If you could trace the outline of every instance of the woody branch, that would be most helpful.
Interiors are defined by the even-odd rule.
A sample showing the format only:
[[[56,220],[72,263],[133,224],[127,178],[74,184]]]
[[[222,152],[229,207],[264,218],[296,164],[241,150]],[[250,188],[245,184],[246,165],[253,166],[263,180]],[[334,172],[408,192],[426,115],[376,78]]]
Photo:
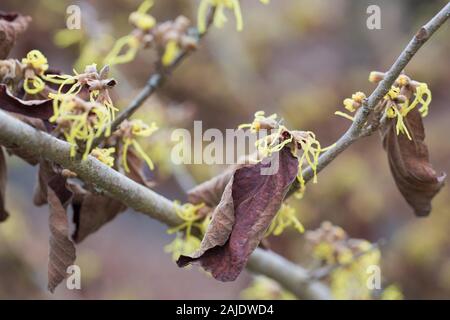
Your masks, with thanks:
[[[44,132],[37,130],[0,110],[0,144],[9,147],[20,146],[29,150],[32,154],[56,163],[76,173],[78,177],[87,183],[91,183],[135,210],[159,221],[169,226],[177,226],[183,222],[177,215],[172,201],[137,183],[107,166],[90,155],[87,160],[81,161],[70,157],[70,144],[51,136]],[[249,265],[252,271],[265,275],[272,278],[301,298],[308,299],[329,299],[330,295],[328,289],[320,283],[314,281],[310,282],[307,271],[275,253],[257,249],[250,259]]]
[[[128,206],[140,212],[171,226],[177,225],[181,223],[170,200],[135,182],[117,172],[90,156],[84,161],[70,158],[70,144],[37,130],[0,110],[0,144],[9,147],[20,146],[27,149],[33,154],[54,162],[76,173],[79,178],[102,189]],[[419,30],[403,51],[387,73],[384,79],[364,103],[363,107],[358,111],[354,122],[344,135],[336,142],[335,146],[320,157],[318,167],[319,172],[356,140],[375,131],[376,126],[367,128],[366,123],[375,106],[385,95],[397,77],[421,47],[444,23],[450,17],[450,4],[447,4],[441,11]],[[313,279],[306,270],[295,264],[272,252],[257,249],[252,255],[247,266],[252,271],[266,275],[277,281],[283,286],[301,298],[316,299],[322,299],[331,298],[327,287]],[[305,180],[310,180],[313,175],[312,169],[308,168],[303,173]]]
[[[379,122],[366,126],[367,121],[373,112],[375,107],[387,93],[397,78],[418,51],[447,20],[450,16],[450,3],[447,3],[430,21],[420,28],[404,49],[390,68],[385,74],[384,78],[377,86],[370,96],[363,101],[363,107],[358,110],[354,121],[347,131],[338,139],[332,148],[321,155],[318,161],[317,168],[317,172],[320,172],[340,154],[356,141],[375,132],[380,124]],[[302,173],[306,182],[310,180],[314,177],[314,172],[311,167],[307,167]],[[291,194],[300,186],[294,185],[290,193]]]

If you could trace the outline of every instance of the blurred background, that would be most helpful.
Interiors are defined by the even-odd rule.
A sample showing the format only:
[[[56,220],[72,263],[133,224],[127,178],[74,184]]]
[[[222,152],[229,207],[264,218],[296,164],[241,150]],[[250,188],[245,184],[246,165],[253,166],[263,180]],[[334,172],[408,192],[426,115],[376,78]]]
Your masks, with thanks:
[[[284,118],[288,128],[314,131],[324,147],[331,144],[348,128],[348,120],[335,116],[334,112],[342,108],[342,100],[356,91],[372,92],[374,86],[366,80],[371,70],[386,71],[417,29],[448,1],[272,0],[268,7],[255,0],[241,1],[245,25],[243,32],[236,32],[233,14],[223,29],[213,29],[202,42],[198,51],[179,67],[162,89],[145,104],[138,116],[149,121],[156,121],[161,129],[147,144],[147,150],[158,165],[153,174],[156,191],[171,199],[186,200],[183,186],[204,181],[223,170],[222,166],[191,165],[181,168],[170,165],[170,131],[178,126],[192,129],[194,120],[203,120],[203,128],[236,128],[239,124],[251,122],[255,111],[275,112]],[[77,246],[77,263],[82,269],[82,290],[69,291],[61,284],[53,295],[46,291],[48,242],[48,209],[33,207],[31,196],[36,178],[36,169],[16,157],[9,157],[6,205],[12,215],[0,228],[0,298],[79,299],[219,299],[246,298],[241,293],[251,282],[252,276],[246,271],[234,283],[219,283],[195,268],[179,269],[163,248],[173,240],[163,224],[128,210]],[[354,144],[320,174],[318,184],[309,184],[303,200],[290,199],[306,229],[316,229],[325,219],[340,226],[352,237],[376,241],[386,238],[386,244],[381,247],[383,283],[395,283],[407,299],[450,299],[450,191],[447,185],[434,200],[431,217],[417,219],[395,187],[379,137],[375,135]],[[33,1],[1,0],[0,10],[21,12],[34,18],[30,28],[19,40],[10,57],[21,59],[31,49],[39,49],[46,55],[52,68],[70,73],[74,66],[79,72],[84,65],[100,61],[108,52],[116,39],[129,33],[128,15],[140,5],[139,0],[79,1]],[[433,94],[430,115],[424,120],[431,159],[436,170],[450,172],[450,145],[449,140],[450,102],[450,28],[447,22],[414,58],[405,71],[414,79],[427,83]],[[155,55],[151,50],[142,50],[133,62],[115,68],[114,76],[119,82],[112,95],[117,106],[123,107],[136,95],[154,69]],[[306,250],[304,235],[287,231],[282,236],[270,238],[273,250],[308,267],[311,254]],[[196,23],[198,0],[156,0],[151,13],[159,21],[173,19],[181,13]],[[83,22],[81,31],[65,32],[66,9],[69,4],[80,5]],[[367,6],[377,4],[381,9],[382,30],[367,30]]]

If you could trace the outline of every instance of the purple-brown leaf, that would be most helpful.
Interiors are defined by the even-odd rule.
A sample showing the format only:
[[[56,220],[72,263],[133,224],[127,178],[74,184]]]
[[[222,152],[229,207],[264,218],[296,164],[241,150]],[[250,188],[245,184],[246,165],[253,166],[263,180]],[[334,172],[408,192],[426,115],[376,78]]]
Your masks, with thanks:
[[[8,55],[15,43],[18,36],[26,30],[31,19],[31,18],[27,16],[23,16],[17,13],[11,13],[0,11],[0,59],[6,59]]]
[[[190,256],[181,256],[177,263],[181,267],[193,262],[198,262],[206,270],[211,272],[213,277],[221,281],[234,281],[245,266],[249,256],[259,244],[272,220],[278,211],[289,188],[295,179],[298,172],[298,159],[292,155],[289,148],[285,148],[274,156],[279,155],[279,168],[274,175],[262,175],[260,170],[271,165],[261,163],[245,166],[236,170],[232,178],[228,183],[224,191],[220,202],[214,211],[212,219],[201,245],[200,250]]]
[[[122,212],[127,208],[120,201],[104,196],[87,193],[79,206],[78,210],[74,210],[74,220],[76,227],[73,237],[74,241],[78,243],[85,239],[89,235],[93,233],[117,216],[121,212]]]
[[[47,197],[48,199],[47,190],[49,187],[53,189],[59,199],[64,207],[68,207],[67,206],[72,198],[73,192],[66,187],[67,179],[61,175],[51,163],[47,161],[43,160],[40,163],[38,171],[38,182],[35,188],[33,198],[33,203],[38,206],[42,205],[47,203]]]
[[[21,114],[33,118],[37,118],[47,120],[53,115],[53,107],[51,99],[37,100],[23,100],[16,97],[10,92],[5,84],[0,84],[0,108],[6,111]]]
[[[429,155],[427,147],[424,142],[425,138],[425,133],[421,115],[418,110],[414,109],[408,113],[405,120],[407,125],[408,130],[412,137],[412,141],[404,134],[397,135],[394,120],[389,123],[385,129],[383,144],[388,156],[389,165],[396,184],[399,190],[407,202],[414,209],[416,216],[428,216],[431,210],[431,202],[433,198],[443,186],[446,175],[443,173],[439,175],[435,171],[429,161]]]
[[[66,272],[68,267],[74,264],[76,256],[74,243],[69,239],[69,227],[66,209],[53,189],[49,186],[47,189],[47,199],[50,210],[49,224],[50,230],[50,238],[49,242],[50,246],[48,269],[48,288],[52,293],[59,283],[61,283],[66,278],[67,274]]]

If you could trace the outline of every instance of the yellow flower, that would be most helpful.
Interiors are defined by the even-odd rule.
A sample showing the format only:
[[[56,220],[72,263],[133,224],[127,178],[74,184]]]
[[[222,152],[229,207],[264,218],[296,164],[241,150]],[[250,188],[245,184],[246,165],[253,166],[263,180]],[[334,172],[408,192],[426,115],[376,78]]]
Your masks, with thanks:
[[[362,92],[357,92],[352,95],[353,102],[354,100],[355,102],[360,104],[362,103],[365,98],[366,100],[366,95]]]
[[[74,157],[76,153],[76,148],[79,142],[85,142],[85,150],[82,159],[85,160],[90,153],[90,149],[94,139],[100,136],[109,124],[109,111],[103,105],[96,103],[91,103],[83,101],[70,94],[49,94],[50,98],[57,102],[57,108],[54,115],[48,120],[53,123],[57,123],[59,129],[63,133],[65,140],[71,144],[70,156]]]
[[[313,173],[313,183],[317,183],[317,171],[319,159],[320,154],[328,150],[334,146],[334,144],[325,148],[322,148],[320,142],[316,138],[315,134],[309,130],[304,132],[299,132],[302,134],[297,134],[294,138],[297,143],[300,144],[302,153],[299,159],[299,168],[298,172],[297,179],[300,184],[300,187],[297,193],[295,194],[297,198],[302,198],[306,189],[306,183],[303,177],[303,167],[305,163],[312,169]]]
[[[412,110],[420,104],[422,106],[418,109],[422,117],[428,116],[429,106],[431,102],[432,95],[426,83],[416,82],[414,95],[415,97],[412,103],[409,103],[408,99],[400,94],[401,91],[399,87],[392,86],[384,98],[386,100],[391,100],[386,110],[386,116],[392,119],[397,117],[396,130],[397,135],[401,133],[406,135],[411,140],[413,140],[406,126],[404,119],[408,114]],[[396,81],[398,85],[403,87],[411,84],[411,79],[405,75],[400,75]]]
[[[264,276],[259,275],[254,277],[251,285],[242,291],[240,295],[243,299],[250,300],[294,300],[295,296],[290,292],[285,290],[275,281],[271,279]]]
[[[384,289],[381,295],[381,299],[384,300],[403,300],[404,298],[403,294],[398,286],[394,285],[390,285]]]
[[[36,94],[40,92],[44,89],[45,85],[44,81],[42,80],[40,76],[43,76],[45,71],[47,71],[49,66],[47,59],[39,50],[32,50],[27,53],[26,57],[22,59],[22,63],[25,67],[32,72],[25,71],[25,77],[23,85],[24,90],[29,94]]]
[[[432,98],[432,96],[431,92],[426,83],[418,83],[420,84],[416,87],[415,98],[415,99],[411,104],[408,111],[414,108],[420,103],[421,105],[419,112],[421,113],[422,117],[426,117],[428,114],[429,110],[429,106],[431,102]],[[426,96],[426,98],[423,97]]]
[[[129,34],[117,40],[112,50],[106,57],[104,63],[110,65],[123,64],[131,61],[135,58],[141,44],[139,38],[133,34]],[[153,1],[149,0],[145,0],[136,11],[131,13],[129,19],[134,26],[143,32],[147,32],[155,26],[156,22],[155,18],[147,13],[153,5]]]
[[[49,67],[47,58],[38,50],[32,50],[27,53],[26,57],[22,59],[22,63],[25,67],[25,77],[23,87],[26,92],[30,94],[36,94],[40,92],[45,88],[45,84],[44,80],[50,82],[57,84],[61,84],[69,76],[65,75],[46,75],[45,73]]]
[[[183,239],[181,235],[177,235],[177,237],[170,243],[164,247],[164,251],[168,253],[172,253],[172,258],[175,262],[182,255],[188,255],[192,253],[197,250],[200,246],[201,241],[197,238],[193,236],[187,237]]]
[[[37,73],[37,74],[41,74],[46,71],[47,71],[49,66],[48,63],[47,58],[38,50],[31,50],[31,51],[27,53],[26,58],[22,58],[22,63],[34,69]]]
[[[145,0],[139,7],[136,11],[131,13],[129,17],[129,21],[138,28],[144,31],[147,31],[153,28],[156,24],[156,19],[147,13],[152,7],[154,4],[152,0]]]
[[[349,98],[346,98],[343,102],[345,109],[349,110],[351,112],[355,112],[356,110],[354,104],[354,100]]]
[[[198,29],[200,33],[204,33],[206,30],[206,22],[208,11],[210,7],[214,7],[215,9],[213,20],[214,26],[220,28],[227,22],[227,18],[225,14],[225,9],[232,10],[234,13],[236,21],[236,27],[238,31],[242,31],[243,27],[243,21],[241,9],[239,0],[201,0],[201,2],[198,11]],[[268,4],[270,0],[260,0],[261,3]]]
[[[176,200],[174,203],[175,210],[179,218],[184,221],[183,223],[178,226],[168,229],[166,232],[170,234],[184,232],[183,236],[179,234],[177,236],[170,244],[165,247],[165,251],[172,254],[172,258],[176,261],[180,255],[186,255],[192,253],[200,247],[201,240],[192,234],[193,227],[197,228],[201,233],[202,236],[206,230],[205,221],[210,222],[209,218],[199,215],[199,210],[204,207],[204,204],[195,205],[188,203],[181,205]],[[203,219],[203,221],[199,220]]]
[[[162,58],[162,62],[163,66],[169,66],[176,58],[180,52],[180,49],[178,44],[177,41],[173,40],[167,43],[164,54]]]
[[[362,105],[364,99],[366,99],[366,95],[362,92],[357,92],[353,94],[351,98],[348,98],[344,99],[343,104],[346,110],[353,113],[354,112]],[[335,114],[336,115],[343,117],[352,121],[354,121],[354,117],[350,115],[340,111],[336,111]]]
[[[273,114],[271,115],[266,117],[264,111],[257,111],[254,115],[254,121],[251,123],[242,124],[238,126],[238,129],[241,129],[250,128],[251,131],[256,133],[257,132],[261,129],[274,129],[278,127],[277,116],[277,114]]]
[[[115,148],[109,148],[105,149],[95,148],[96,149],[92,150],[91,155],[98,159],[100,161],[107,165],[107,166],[112,167],[114,164],[114,157],[110,156],[115,152]]]
[[[140,137],[148,137],[152,135],[158,128],[153,121],[150,126],[146,124],[141,120],[137,119],[132,121],[122,122],[122,128],[125,132],[122,139],[123,140],[122,161],[123,166],[126,172],[130,171],[128,166],[127,159],[127,155],[129,147],[133,146],[136,151],[144,160],[147,164],[151,171],[155,168],[152,161],[145,152],[135,138]]]
[[[305,229],[296,216],[295,209],[290,206],[286,204],[282,204],[282,205],[265,234],[265,236],[273,235],[276,236],[280,235],[287,228],[292,226],[296,230],[300,233],[304,233]]]

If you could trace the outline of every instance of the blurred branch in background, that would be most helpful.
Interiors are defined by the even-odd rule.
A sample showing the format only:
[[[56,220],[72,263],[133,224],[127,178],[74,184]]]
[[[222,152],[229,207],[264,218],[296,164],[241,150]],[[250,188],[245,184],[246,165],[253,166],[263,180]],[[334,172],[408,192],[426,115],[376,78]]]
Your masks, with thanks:
[[[118,114],[116,118],[111,125],[111,130],[113,131],[118,128],[123,121],[129,119],[144,103],[164,82],[168,75],[170,75],[193,50],[185,47],[168,66],[159,66],[159,71],[151,75],[147,81],[145,86],[124,110]],[[192,33],[194,33],[198,42],[206,35],[209,29],[212,24],[215,11],[215,7],[211,7],[208,14],[206,24],[206,29],[201,34],[197,28],[193,28]],[[94,148],[100,144],[105,137],[102,135],[93,141],[93,146]]]

